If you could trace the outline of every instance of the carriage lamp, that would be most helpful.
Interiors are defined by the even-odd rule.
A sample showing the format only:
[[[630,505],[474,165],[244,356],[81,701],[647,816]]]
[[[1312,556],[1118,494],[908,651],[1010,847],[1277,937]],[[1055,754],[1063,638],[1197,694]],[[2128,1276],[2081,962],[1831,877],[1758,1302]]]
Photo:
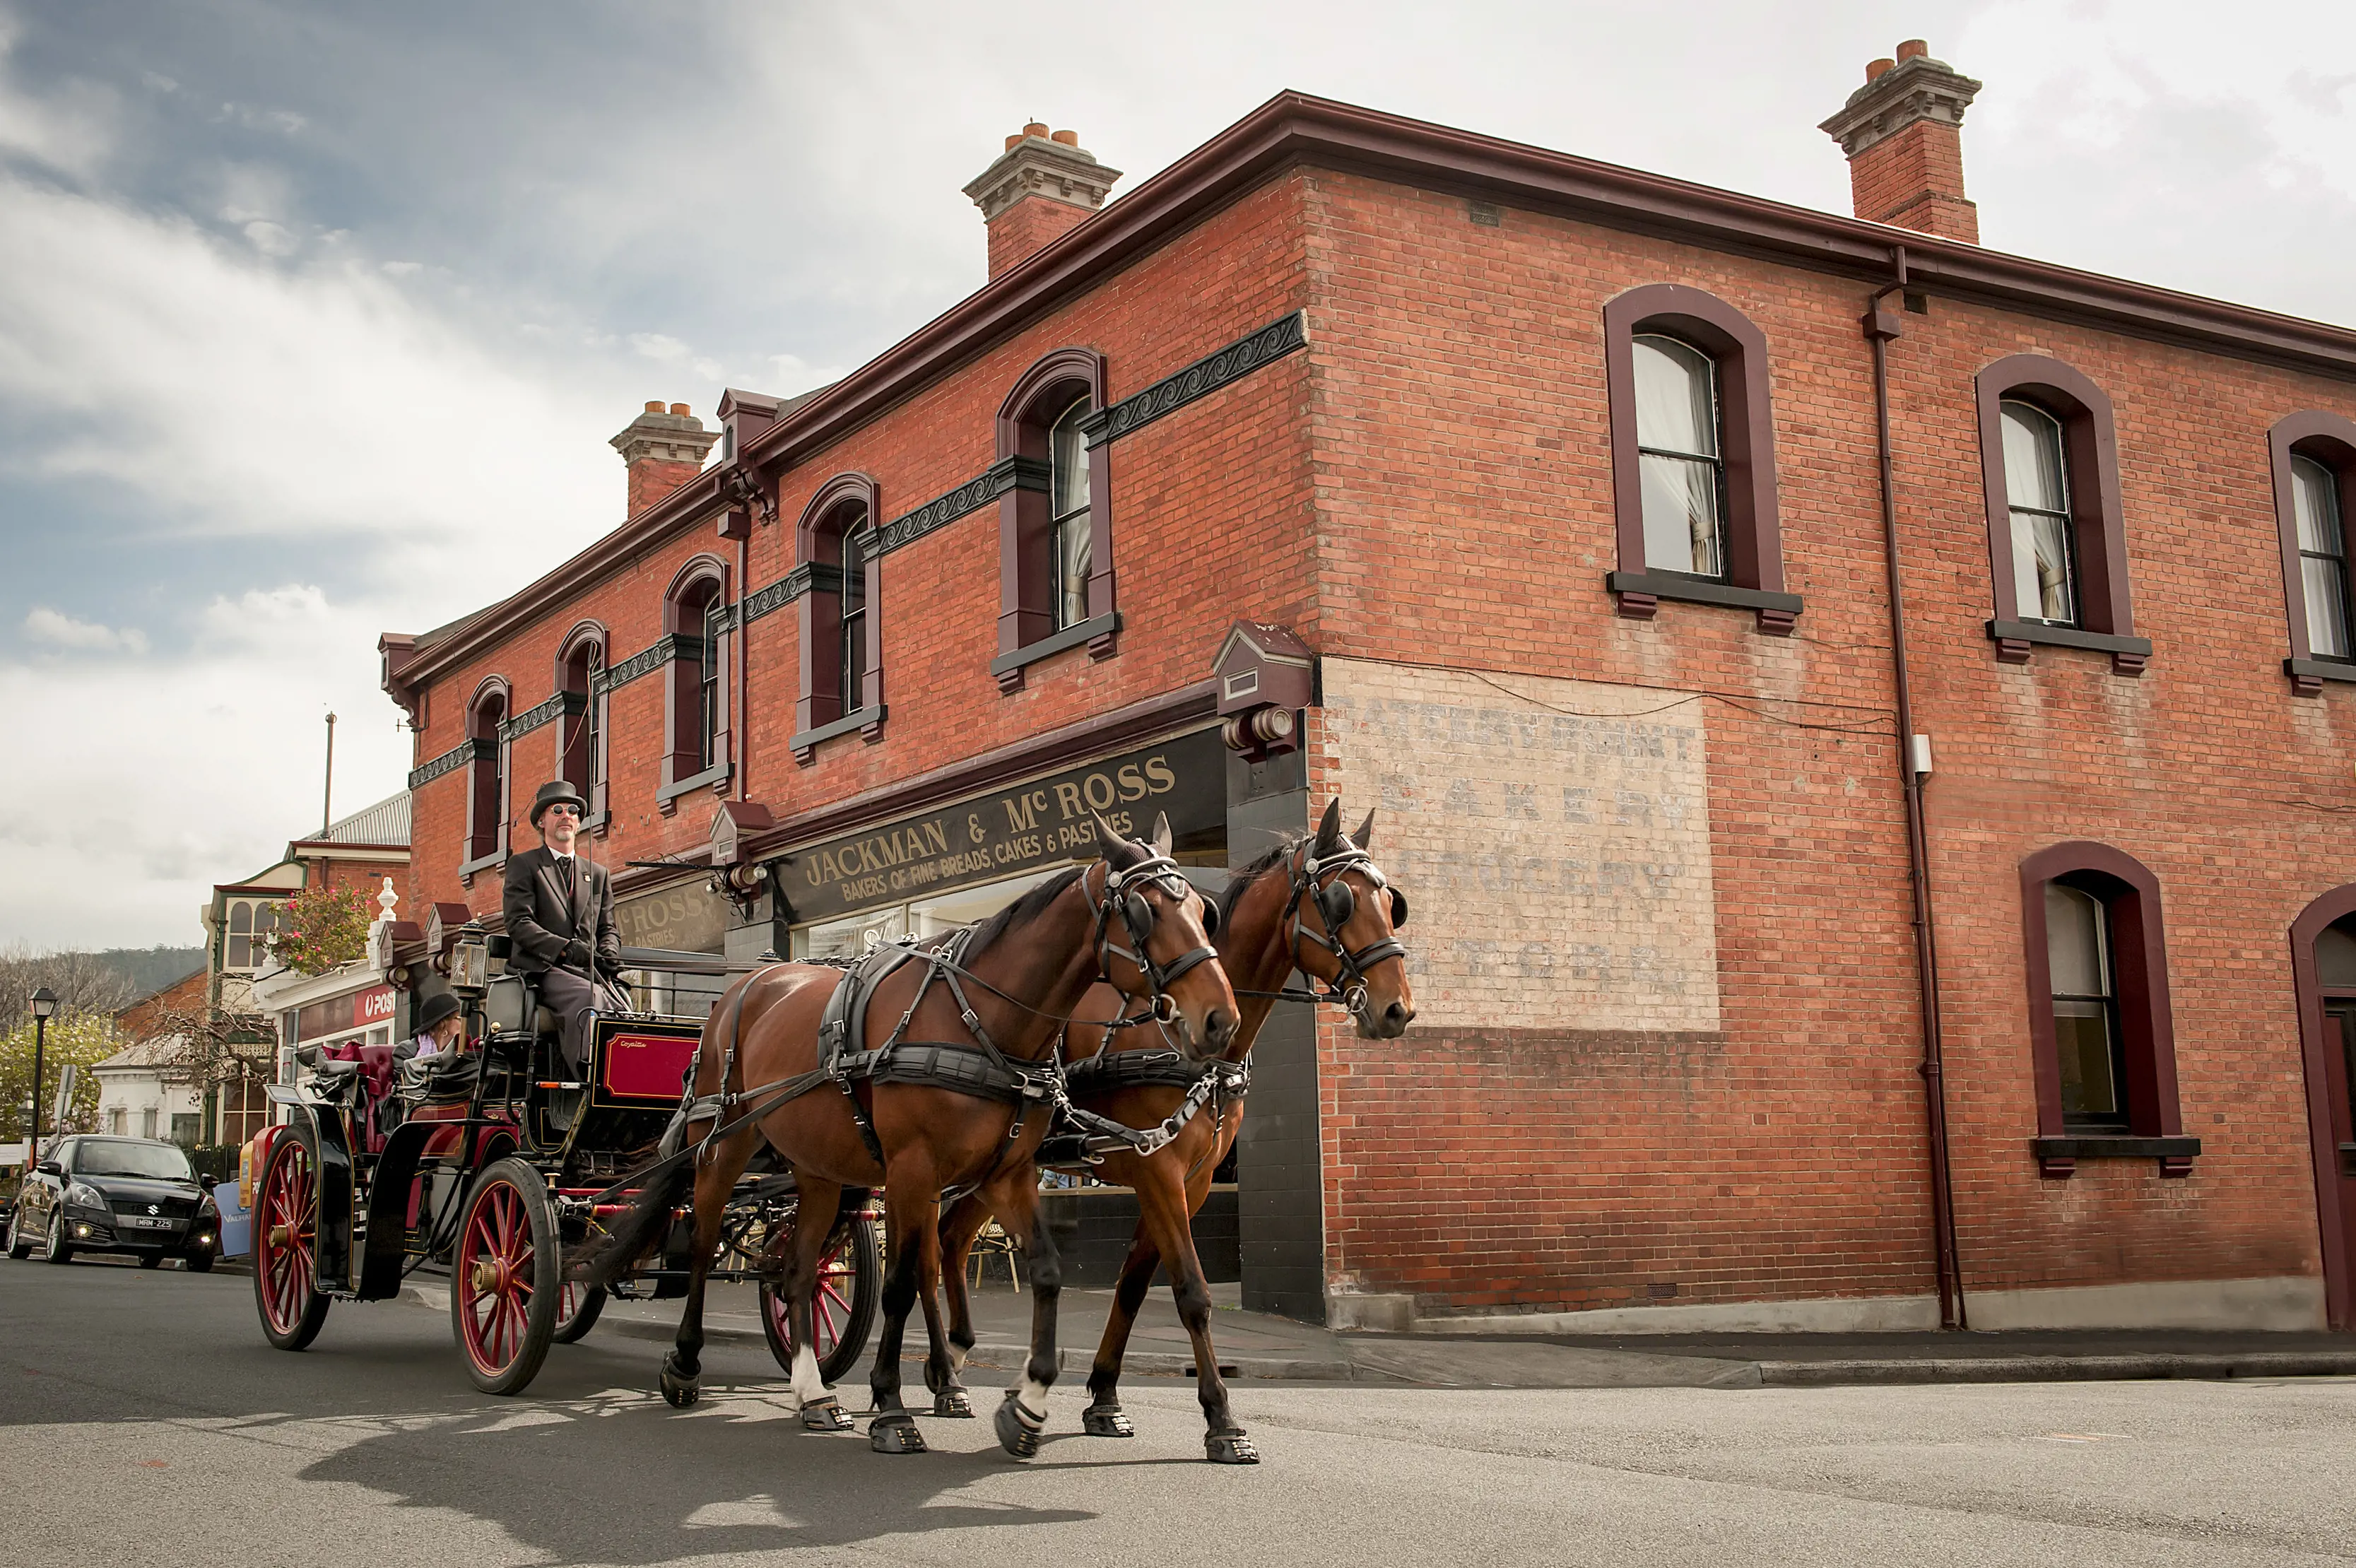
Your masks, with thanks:
[[[480,934],[460,939],[452,949],[449,978],[454,988],[482,989],[487,983],[488,963],[487,943]]]

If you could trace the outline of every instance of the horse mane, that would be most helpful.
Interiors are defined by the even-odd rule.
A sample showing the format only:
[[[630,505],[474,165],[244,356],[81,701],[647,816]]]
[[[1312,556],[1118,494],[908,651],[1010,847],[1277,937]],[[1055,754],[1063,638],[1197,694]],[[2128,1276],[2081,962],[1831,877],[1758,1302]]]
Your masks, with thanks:
[[[1039,917],[1053,901],[1083,876],[1089,868],[1086,865],[1072,867],[1027,891],[1018,900],[977,924],[967,952],[976,955],[1005,933]]]
[[[1220,908],[1223,925],[1231,923],[1237,905],[1249,887],[1261,877],[1288,859],[1293,852],[1314,837],[1314,829],[1281,840],[1261,856],[1232,872],[1220,896]]]

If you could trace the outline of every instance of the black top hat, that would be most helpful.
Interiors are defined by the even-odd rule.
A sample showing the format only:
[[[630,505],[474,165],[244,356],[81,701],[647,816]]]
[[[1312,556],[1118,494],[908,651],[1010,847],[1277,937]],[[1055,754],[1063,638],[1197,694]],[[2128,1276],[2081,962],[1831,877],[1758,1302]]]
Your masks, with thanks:
[[[461,1005],[456,996],[449,990],[441,990],[425,997],[417,1006],[412,1020],[412,1034],[422,1035],[461,1011]]]
[[[543,784],[539,790],[529,815],[529,821],[533,827],[538,828],[542,815],[552,805],[561,803],[572,803],[581,814],[586,815],[587,802],[568,782],[556,780]]]

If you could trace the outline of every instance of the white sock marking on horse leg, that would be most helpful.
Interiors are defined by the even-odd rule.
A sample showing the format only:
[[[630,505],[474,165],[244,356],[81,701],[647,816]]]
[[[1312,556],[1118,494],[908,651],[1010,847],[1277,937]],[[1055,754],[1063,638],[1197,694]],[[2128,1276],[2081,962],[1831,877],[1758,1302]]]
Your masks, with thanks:
[[[791,1386],[800,1404],[806,1406],[830,1397],[830,1392],[824,1383],[813,1349],[806,1344],[797,1348]]]
[[[1027,1376],[1017,1397],[1018,1403],[1029,1415],[1043,1422],[1046,1413],[1047,1386]]]
[[[952,1342],[948,1349],[953,1374],[961,1373],[966,1364],[968,1354],[968,1349]]]

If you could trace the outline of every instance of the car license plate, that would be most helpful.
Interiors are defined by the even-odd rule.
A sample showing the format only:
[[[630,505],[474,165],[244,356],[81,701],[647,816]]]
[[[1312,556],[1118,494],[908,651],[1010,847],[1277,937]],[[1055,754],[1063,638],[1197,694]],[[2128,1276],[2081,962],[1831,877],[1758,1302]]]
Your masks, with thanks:
[[[128,1227],[145,1229],[170,1229],[177,1223],[172,1218],[158,1218],[140,1216],[132,1216],[124,1218],[123,1221]]]

